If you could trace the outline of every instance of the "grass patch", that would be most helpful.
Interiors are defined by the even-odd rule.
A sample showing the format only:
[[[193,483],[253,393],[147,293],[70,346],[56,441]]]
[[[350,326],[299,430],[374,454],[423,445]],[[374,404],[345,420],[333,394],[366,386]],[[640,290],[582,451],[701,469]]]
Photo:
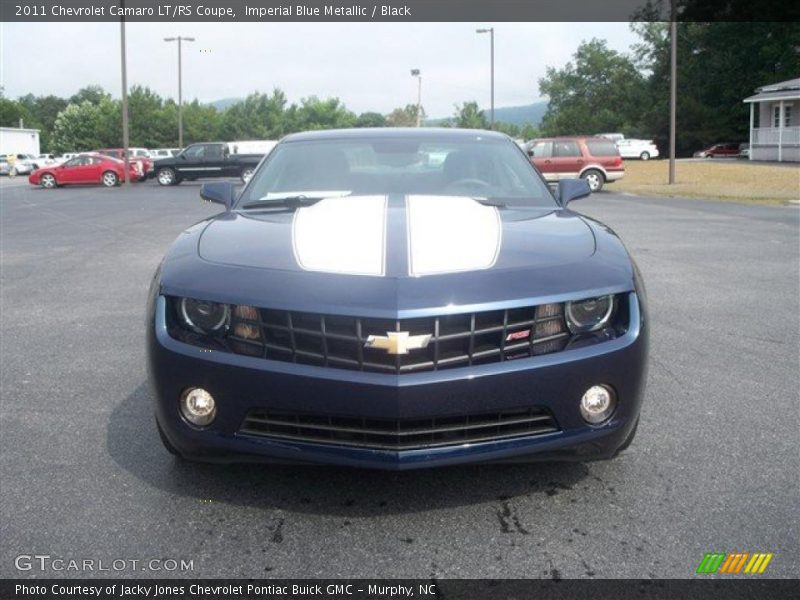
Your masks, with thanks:
[[[676,184],[668,185],[668,160],[635,161],[631,160],[625,161],[625,177],[609,186],[610,191],[620,191],[643,195],[698,198],[759,204],[784,204],[790,200],[800,200],[800,168],[753,164],[746,161],[731,163],[715,162],[711,159],[707,161],[677,161],[676,166]]]

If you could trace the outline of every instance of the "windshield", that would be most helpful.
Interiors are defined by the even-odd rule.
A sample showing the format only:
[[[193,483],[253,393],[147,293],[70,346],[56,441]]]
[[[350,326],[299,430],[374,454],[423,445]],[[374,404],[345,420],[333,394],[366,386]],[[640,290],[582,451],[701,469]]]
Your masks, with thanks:
[[[429,136],[417,138],[395,137],[360,139],[341,139],[286,142],[279,144],[257,172],[239,200],[237,206],[289,197],[319,197],[392,194],[442,196],[465,196],[498,201],[509,207],[554,207],[556,203],[552,195],[518,147],[510,140],[484,138],[477,135],[473,138],[434,140]]]

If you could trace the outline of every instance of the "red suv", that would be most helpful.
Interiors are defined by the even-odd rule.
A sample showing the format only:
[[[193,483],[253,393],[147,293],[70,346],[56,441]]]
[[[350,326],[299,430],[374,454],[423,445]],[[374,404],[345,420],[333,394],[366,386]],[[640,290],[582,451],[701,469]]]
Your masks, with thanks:
[[[548,182],[556,182],[561,179],[578,178],[585,179],[593,192],[600,190],[606,182],[616,181],[624,176],[624,165],[618,149],[613,140],[597,137],[559,137],[537,139],[530,142],[527,151],[531,161],[537,168]]]

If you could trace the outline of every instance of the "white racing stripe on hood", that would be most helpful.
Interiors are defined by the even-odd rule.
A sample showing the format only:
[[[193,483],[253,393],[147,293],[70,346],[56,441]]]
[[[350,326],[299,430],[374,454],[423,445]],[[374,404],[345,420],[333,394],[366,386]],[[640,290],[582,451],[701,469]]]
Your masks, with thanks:
[[[496,262],[502,242],[502,225],[497,208],[483,205],[468,197],[428,196],[409,196],[407,200],[408,213],[409,275],[418,276],[491,268]]]
[[[384,274],[386,237],[387,201],[386,196],[359,196],[361,197],[326,198],[308,207],[299,208],[294,215],[292,234],[294,253],[300,268],[311,271],[358,275],[380,276]]]

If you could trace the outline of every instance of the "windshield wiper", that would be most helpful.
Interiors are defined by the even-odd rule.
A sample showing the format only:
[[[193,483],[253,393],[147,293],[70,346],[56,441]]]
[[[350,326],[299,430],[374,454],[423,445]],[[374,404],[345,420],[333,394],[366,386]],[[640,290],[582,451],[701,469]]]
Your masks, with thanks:
[[[324,198],[320,197],[310,197],[303,195],[295,195],[285,197],[262,199],[247,203],[241,206],[242,209],[267,208],[296,209],[302,207],[311,206]]]

